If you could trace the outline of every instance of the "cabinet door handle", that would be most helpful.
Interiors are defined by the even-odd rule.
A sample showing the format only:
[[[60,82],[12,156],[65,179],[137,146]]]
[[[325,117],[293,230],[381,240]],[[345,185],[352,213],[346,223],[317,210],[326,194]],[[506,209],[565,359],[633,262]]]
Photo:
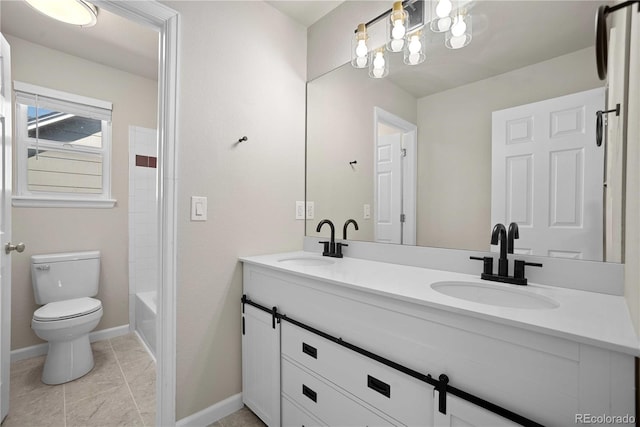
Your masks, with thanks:
[[[367,383],[368,387],[377,392],[389,398],[390,398],[390,385],[372,376],[368,375]]]
[[[304,395],[310,399],[314,402],[317,402],[317,393],[305,385],[303,383],[302,387],[302,391],[303,395]]]
[[[302,352],[310,356],[315,359],[317,359],[317,349],[314,347],[303,342],[302,345]]]

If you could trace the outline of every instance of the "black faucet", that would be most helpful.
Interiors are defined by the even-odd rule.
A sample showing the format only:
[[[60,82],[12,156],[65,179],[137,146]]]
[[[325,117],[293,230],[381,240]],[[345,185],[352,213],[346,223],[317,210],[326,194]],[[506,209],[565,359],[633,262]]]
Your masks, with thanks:
[[[359,229],[357,222],[353,219],[348,219],[345,223],[343,227],[343,240],[347,240],[347,229],[349,224],[353,224],[356,231],[360,230]]]
[[[513,222],[509,225],[508,231],[507,244],[507,253],[512,254],[514,253],[514,239],[519,239],[519,229],[517,223]]]
[[[496,224],[492,230],[491,241],[492,245],[500,244],[500,256],[498,264],[498,274],[493,274],[493,257],[486,256],[482,257],[471,256],[470,259],[483,261],[483,272],[481,275],[481,279],[494,281],[519,285],[527,285],[527,280],[524,276],[525,266],[531,266],[542,267],[542,263],[537,263],[527,262],[523,260],[514,260],[514,277],[508,276],[508,262],[507,253],[513,253],[514,247],[514,240],[519,238],[518,224],[512,222],[509,226],[508,234],[504,225],[500,223]]]
[[[342,253],[336,253],[335,234],[335,228],[332,222],[327,219],[323,219],[318,225],[316,229],[319,233],[323,225],[328,224],[330,227],[330,241],[324,241],[318,242],[324,245],[323,256],[342,258]]]
[[[491,240],[491,245],[500,245],[500,255],[498,265],[498,276],[508,276],[508,270],[507,247],[507,231],[504,225],[499,223],[494,226],[492,231]]]

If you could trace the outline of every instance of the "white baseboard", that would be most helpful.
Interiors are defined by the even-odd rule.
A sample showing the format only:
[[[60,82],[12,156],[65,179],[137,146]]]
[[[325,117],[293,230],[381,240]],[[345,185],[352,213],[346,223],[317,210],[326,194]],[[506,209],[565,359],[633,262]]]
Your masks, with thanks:
[[[42,355],[46,355],[48,350],[48,343],[43,343],[11,351],[11,362],[13,362]],[[111,328],[95,331],[89,334],[89,338],[91,342],[103,340],[127,334],[130,332],[128,324]]]
[[[242,397],[242,393],[238,393],[203,410],[181,419],[176,422],[176,427],[194,427],[207,426],[239,410],[243,407]]]

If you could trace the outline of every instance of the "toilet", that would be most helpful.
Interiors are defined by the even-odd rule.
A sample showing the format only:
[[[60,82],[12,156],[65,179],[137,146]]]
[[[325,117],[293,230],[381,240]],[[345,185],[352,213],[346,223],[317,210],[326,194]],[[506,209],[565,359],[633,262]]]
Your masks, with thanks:
[[[50,343],[42,375],[42,382],[51,385],[65,383],[78,378],[93,370],[94,362],[88,334],[97,326],[103,314],[101,301],[92,297],[96,296],[98,291],[100,268],[100,251],[95,251],[35,255],[31,256],[31,275],[36,304],[43,305],[34,312],[31,326],[37,336]]]

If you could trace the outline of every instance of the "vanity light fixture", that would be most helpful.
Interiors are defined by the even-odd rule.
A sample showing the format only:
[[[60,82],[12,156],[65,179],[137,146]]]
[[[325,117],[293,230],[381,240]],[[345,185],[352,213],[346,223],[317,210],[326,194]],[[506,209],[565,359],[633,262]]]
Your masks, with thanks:
[[[83,0],[25,0],[30,6],[39,12],[49,17],[57,20],[66,23],[83,27],[90,27],[95,25],[97,22],[98,9],[92,4]]]
[[[406,43],[406,36],[409,23],[408,18],[408,13],[404,10],[402,1],[395,1],[388,20],[387,18],[387,32],[388,36],[387,49],[392,52],[398,52],[402,51]]]
[[[460,9],[453,18],[453,22],[450,29],[447,33],[445,39],[445,46],[450,49],[458,49],[467,46],[470,42],[472,38],[472,17],[464,9]]]
[[[389,72],[389,62],[386,56],[386,51],[384,47],[373,50],[371,56],[369,70],[369,76],[373,78],[383,78],[387,76]]]
[[[369,64],[369,60],[368,56],[369,52],[368,45],[367,46],[368,38],[366,24],[363,23],[358,25],[355,35],[352,39],[352,60],[351,62],[353,67],[358,68],[366,68]]]

